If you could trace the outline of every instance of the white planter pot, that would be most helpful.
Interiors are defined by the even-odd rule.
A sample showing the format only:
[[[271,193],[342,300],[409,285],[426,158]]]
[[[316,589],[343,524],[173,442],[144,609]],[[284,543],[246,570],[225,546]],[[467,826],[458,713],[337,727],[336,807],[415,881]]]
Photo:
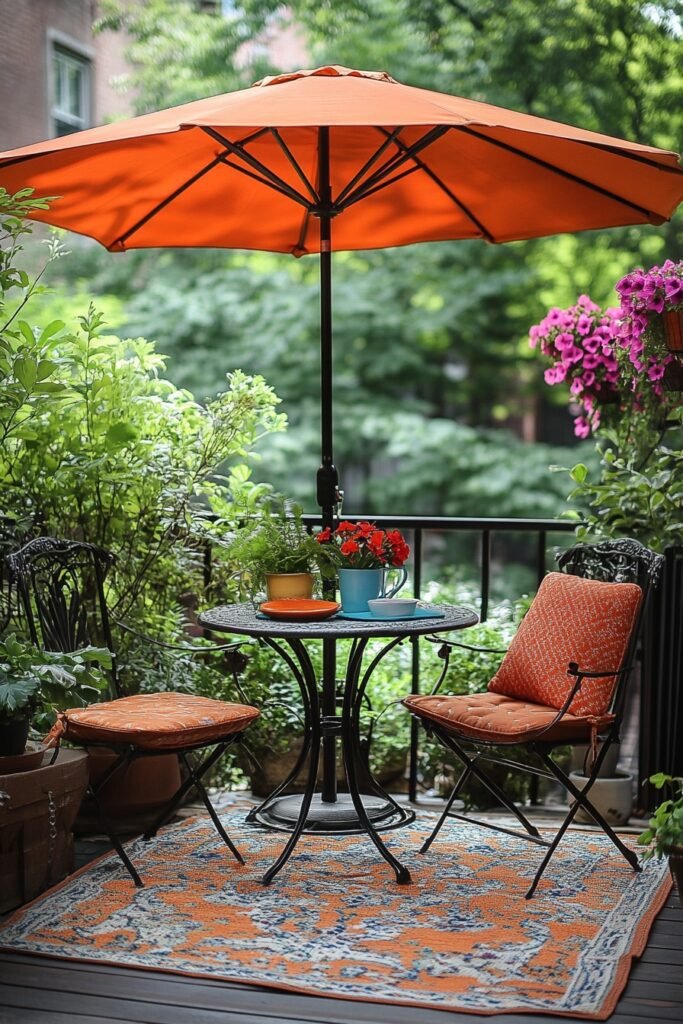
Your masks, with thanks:
[[[590,801],[603,816],[610,825],[626,825],[632,811],[633,803],[633,776],[625,771],[618,771],[614,777],[597,778],[588,795]],[[579,772],[573,770],[569,776],[578,789],[582,789],[588,781],[586,776]],[[595,824],[592,817],[585,811],[581,807],[574,818],[574,823]],[[571,800],[570,805],[575,801]]]
[[[620,752],[620,747],[618,743],[613,743],[607,752],[599,772],[599,777],[614,777],[619,775],[617,764]],[[571,751],[571,761],[570,765],[572,772],[583,774],[586,758],[588,754],[589,748],[588,744],[573,744]]]

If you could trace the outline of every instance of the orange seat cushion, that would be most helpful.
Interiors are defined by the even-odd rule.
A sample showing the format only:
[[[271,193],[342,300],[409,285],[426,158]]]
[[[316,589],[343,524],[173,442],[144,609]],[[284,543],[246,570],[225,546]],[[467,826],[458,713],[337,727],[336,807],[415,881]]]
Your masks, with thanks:
[[[411,711],[421,718],[429,720],[458,735],[476,740],[490,741],[505,744],[523,743],[535,739],[541,731],[549,725],[557,714],[556,708],[510,698],[501,694],[488,692],[470,695],[442,696],[412,696],[402,701]],[[589,739],[592,727],[603,728],[612,723],[614,717],[608,714],[596,719],[590,716],[578,716],[567,713],[558,723],[540,737],[542,741],[563,743]]]
[[[576,662],[583,671],[603,672],[621,667],[637,617],[642,597],[641,587],[628,583],[606,583],[561,573],[550,573],[544,579],[497,672],[489,684],[490,691],[533,703],[558,709],[563,706],[575,682],[575,678],[567,675],[569,662]],[[615,675],[600,679],[585,679],[570,708],[573,715],[601,717],[609,710],[616,679]]]
[[[60,714],[62,730],[66,739],[117,744],[132,744],[141,748],[166,749],[211,742],[243,730],[258,717],[259,711],[254,707],[174,692],[164,692],[127,697],[82,708],[70,709]]]

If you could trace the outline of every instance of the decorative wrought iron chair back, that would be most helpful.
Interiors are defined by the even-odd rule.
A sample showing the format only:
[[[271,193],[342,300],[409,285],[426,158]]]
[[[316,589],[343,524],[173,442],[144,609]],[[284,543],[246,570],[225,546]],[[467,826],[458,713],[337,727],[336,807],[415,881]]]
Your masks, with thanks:
[[[92,544],[42,537],[31,541],[19,550],[8,556],[6,561],[13,581],[16,587],[32,643],[47,650],[72,652],[90,644],[114,650],[104,588],[106,575],[115,560],[112,554]],[[111,671],[112,681],[116,695],[121,696],[115,670]]]
[[[642,623],[648,607],[651,594],[659,578],[665,559],[633,539],[613,539],[591,544],[578,544],[564,552],[557,559],[559,568],[567,573],[589,579],[613,583],[634,583],[641,587],[643,595],[636,624],[623,660],[623,665],[632,665],[635,660],[636,649],[640,640]],[[618,678],[612,700],[612,711],[622,714],[628,679],[626,674]]]

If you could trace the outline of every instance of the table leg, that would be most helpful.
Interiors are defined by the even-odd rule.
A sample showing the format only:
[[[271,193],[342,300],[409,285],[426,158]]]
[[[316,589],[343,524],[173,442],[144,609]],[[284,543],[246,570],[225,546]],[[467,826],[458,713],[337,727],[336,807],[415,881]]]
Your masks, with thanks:
[[[368,641],[364,639],[354,644],[348,663],[342,715],[342,744],[345,770],[350,794],[360,824],[384,859],[394,870],[398,884],[407,884],[411,882],[410,873],[385,846],[366,810],[358,785],[358,766],[362,757],[362,751],[360,745],[360,710],[364,693],[372,673],[381,659],[401,641],[402,637],[397,637],[384,647],[382,651],[374,658],[361,678],[362,662],[364,652]],[[394,800],[390,801],[400,810]]]
[[[321,730],[316,677],[307,652],[301,640],[291,639],[289,643],[298,661],[300,671],[298,671],[293,661],[284,650],[280,652],[295,673],[303,694],[307,696],[307,729],[310,739],[310,756],[306,787],[302,799],[298,818],[283,850],[275,862],[265,873],[262,880],[264,885],[268,885],[287,862],[300,838],[306,824],[317,780]],[[277,650],[278,646],[272,640],[268,642]]]

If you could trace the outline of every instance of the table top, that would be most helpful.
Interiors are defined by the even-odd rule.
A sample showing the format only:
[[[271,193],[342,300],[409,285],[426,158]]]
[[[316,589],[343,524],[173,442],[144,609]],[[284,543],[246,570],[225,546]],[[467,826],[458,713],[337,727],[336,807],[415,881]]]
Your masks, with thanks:
[[[476,624],[479,620],[476,612],[468,607],[445,605],[429,605],[436,610],[444,613],[444,617],[391,620],[355,620],[333,617],[325,620],[312,622],[275,620],[259,615],[250,602],[240,604],[219,606],[203,612],[199,616],[200,624],[211,630],[257,637],[262,636],[281,638],[322,639],[376,637],[415,636],[463,629]]]

